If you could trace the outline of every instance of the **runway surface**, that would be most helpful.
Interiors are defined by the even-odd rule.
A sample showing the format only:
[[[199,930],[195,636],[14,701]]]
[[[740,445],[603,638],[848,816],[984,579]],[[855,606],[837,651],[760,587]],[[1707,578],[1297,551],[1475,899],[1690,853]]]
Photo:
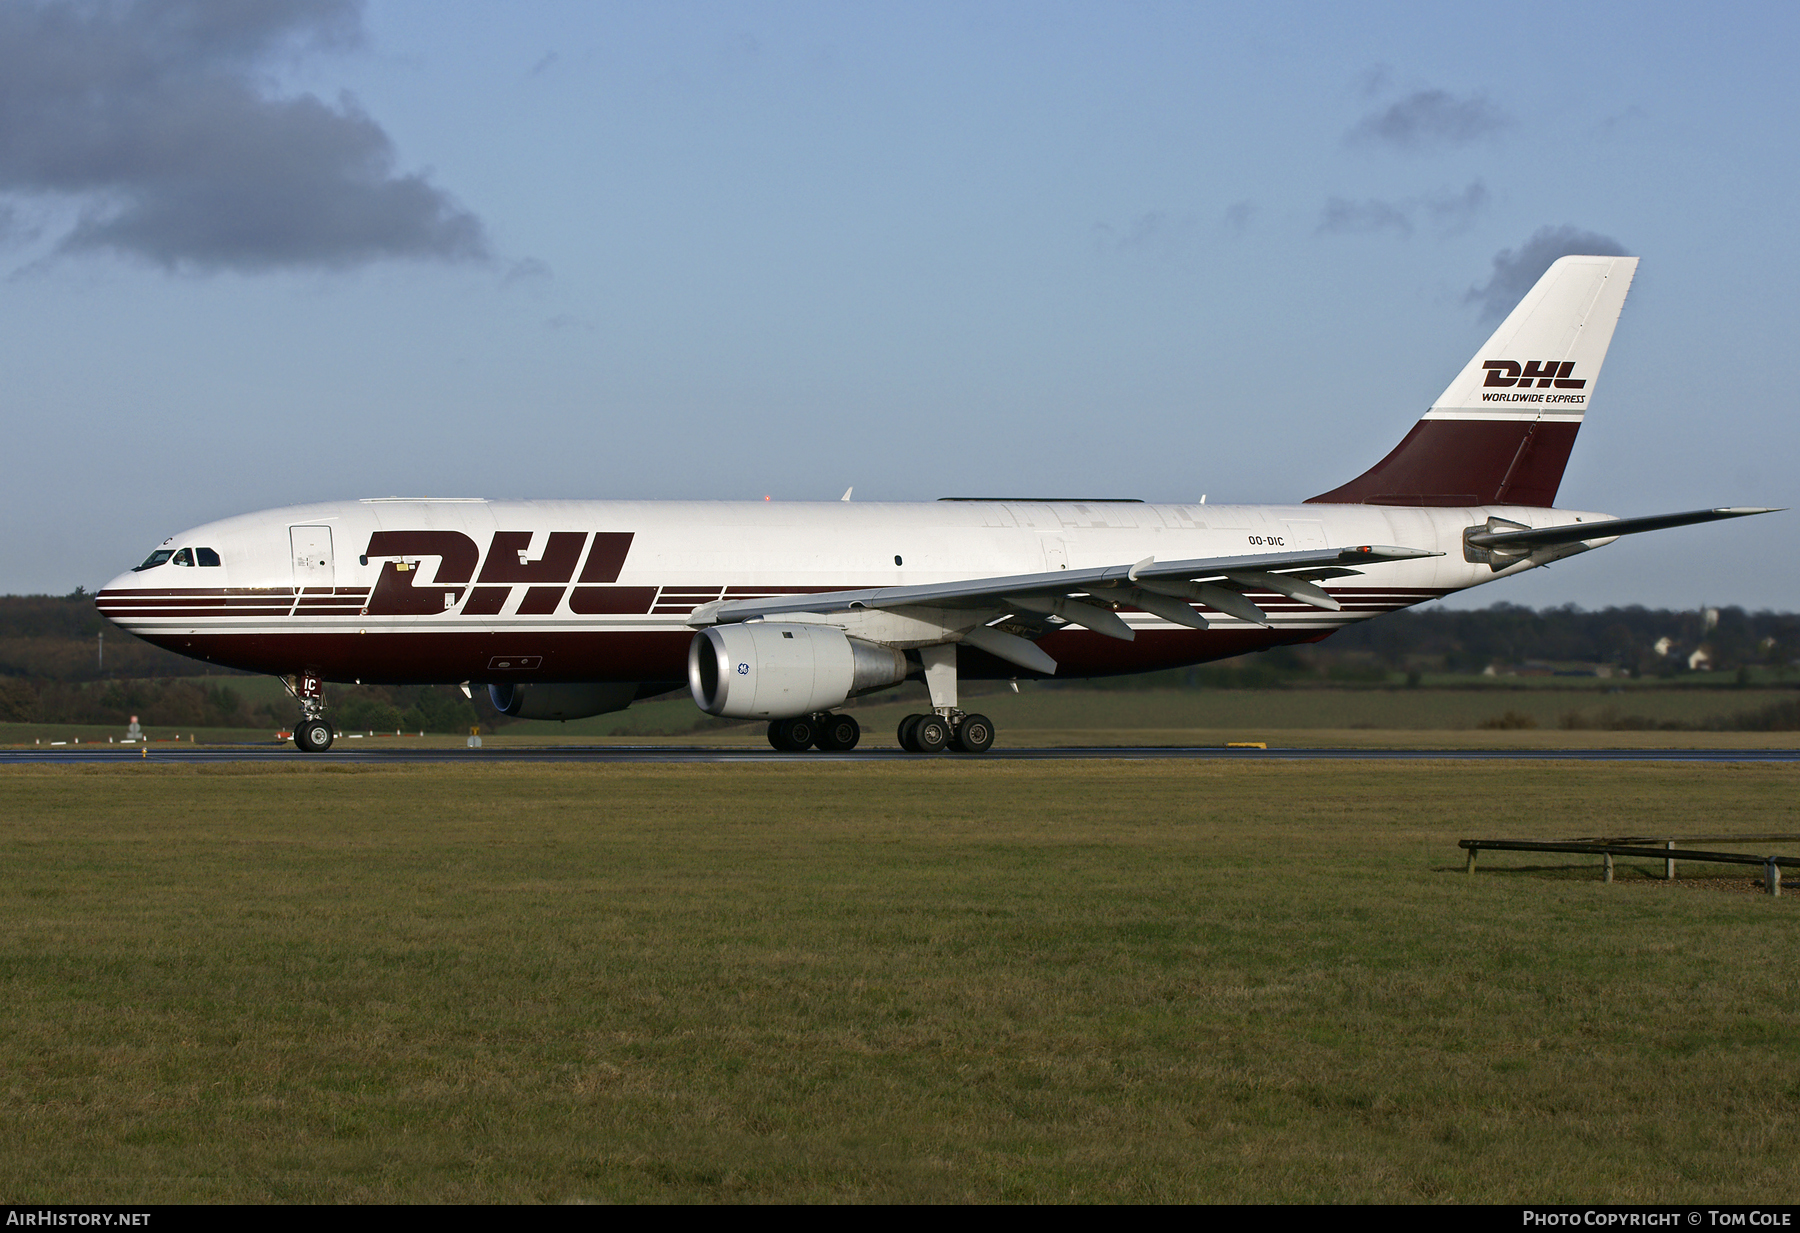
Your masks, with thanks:
[[[286,763],[298,765],[344,765],[574,763],[701,764],[760,763],[991,762],[1124,759],[1222,760],[1227,761],[1350,760],[1407,761],[1414,760],[1628,762],[1800,762],[1800,749],[1685,750],[1681,749],[1446,750],[1436,749],[1270,748],[1127,746],[994,749],[982,755],[916,755],[891,747],[852,752],[791,754],[752,748],[665,746],[489,746],[481,748],[357,749],[339,745],[324,754],[303,754],[287,743],[265,746],[71,747],[0,750],[0,766],[30,764],[141,764]]]

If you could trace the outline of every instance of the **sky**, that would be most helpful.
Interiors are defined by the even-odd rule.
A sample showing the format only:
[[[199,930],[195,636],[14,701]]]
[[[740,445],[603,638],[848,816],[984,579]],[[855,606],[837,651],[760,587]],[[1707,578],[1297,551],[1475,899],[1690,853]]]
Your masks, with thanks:
[[[1789,391],[1797,337],[1800,9],[1790,5],[1215,5],[1136,3],[529,3],[177,0],[77,4],[19,0],[0,6],[0,423],[6,448],[0,593],[92,591],[180,528],[300,502],[386,495],[569,498],[927,499],[1005,493],[1295,503],[1360,474],[1398,441],[1552,258],[1568,250],[1630,253],[1642,262],[1559,495],[1559,505],[1627,516],[1722,505],[1800,506],[1800,426]],[[1800,574],[1782,551],[1800,512],[1644,535],[1448,602],[1800,609]]]

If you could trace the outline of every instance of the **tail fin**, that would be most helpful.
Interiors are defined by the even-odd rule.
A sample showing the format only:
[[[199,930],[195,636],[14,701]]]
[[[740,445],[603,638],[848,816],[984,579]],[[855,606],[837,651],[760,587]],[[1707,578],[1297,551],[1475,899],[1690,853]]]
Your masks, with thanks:
[[[1554,263],[1400,444],[1377,465],[1345,485],[1310,499],[1312,503],[1441,506],[1508,504],[1551,507],[1637,265],[1636,257],[1564,256]]]

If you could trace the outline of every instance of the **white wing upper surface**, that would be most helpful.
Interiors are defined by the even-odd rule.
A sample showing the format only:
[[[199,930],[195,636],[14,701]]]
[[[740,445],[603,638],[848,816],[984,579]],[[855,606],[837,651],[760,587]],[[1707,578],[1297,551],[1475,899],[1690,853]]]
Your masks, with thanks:
[[[1073,597],[1161,583],[1223,584],[1220,589],[1231,587],[1234,574],[1256,575],[1255,585],[1286,578],[1301,586],[1319,577],[1343,576],[1361,565],[1443,555],[1437,552],[1399,547],[1364,547],[1236,556],[1166,562],[1149,559],[1140,563],[950,582],[726,601],[697,608],[688,622],[694,626],[722,624],[794,613],[813,613],[928,606],[939,608],[1006,608],[1020,606],[1010,601],[1018,597]]]

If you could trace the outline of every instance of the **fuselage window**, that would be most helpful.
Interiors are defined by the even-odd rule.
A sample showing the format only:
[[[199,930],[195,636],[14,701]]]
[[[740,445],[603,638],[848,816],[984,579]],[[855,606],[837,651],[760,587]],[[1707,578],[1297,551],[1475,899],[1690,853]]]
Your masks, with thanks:
[[[174,555],[173,550],[161,549],[155,551],[139,566],[132,572],[139,572],[157,567],[167,562]]]
[[[195,549],[198,565],[204,567],[217,567],[221,565],[220,557],[216,551],[206,546]]]
[[[185,547],[176,552],[173,558],[173,564],[180,566],[193,566],[194,562],[192,549]]]

